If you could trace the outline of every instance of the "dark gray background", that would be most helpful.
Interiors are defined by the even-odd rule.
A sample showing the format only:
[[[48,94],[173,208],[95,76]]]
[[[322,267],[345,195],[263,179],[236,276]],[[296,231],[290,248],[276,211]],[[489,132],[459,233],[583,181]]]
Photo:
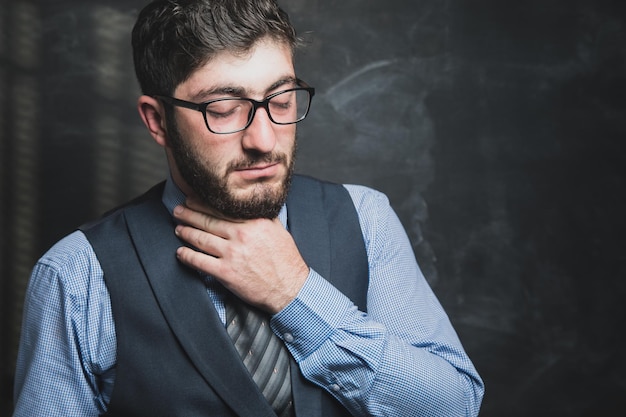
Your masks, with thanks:
[[[622,345],[625,320],[626,98],[626,22],[623,2],[582,0],[390,0],[284,0],[283,4],[309,45],[297,58],[298,75],[317,89],[311,116],[299,126],[299,171],[336,181],[367,184],[387,193],[405,225],[426,276],[445,307],[487,385],[482,416],[624,416],[626,407],[626,366]],[[135,195],[164,176],[164,157],[142,126],[135,109],[137,91],[130,58],[129,33],[142,1],[73,0],[9,1],[0,1],[0,164],[1,234],[0,414],[9,414],[11,385],[24,289],[31,266],[50,245],[86,220]]]

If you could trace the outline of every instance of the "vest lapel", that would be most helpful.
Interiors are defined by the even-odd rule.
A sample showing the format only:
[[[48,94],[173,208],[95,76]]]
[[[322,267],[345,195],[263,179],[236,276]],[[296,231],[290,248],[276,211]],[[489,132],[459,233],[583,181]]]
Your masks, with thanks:
[[[308,265],[330,282],[364,309],[366,305],[368,267],[365,246],[357,240],[361,235],[358,217],[348,192],[341,185],[331,186],[306,176],[294,175],[287,201],[288,215],[288,228],[294,239],[301,254]],[[297,417],[348,415],[349,413],[320,389],[305,379],[296,367],[292,367],[292,389]],[[332,252],[340,258],[333,261]]]
[[[192,270],[183,266],[176,260],[175,251],[183,243],[174,236],[174,227],[170,215],[159,200],[142,209],[150,211],[137,211],[131,208],[126,211],[128,228],[143,267],[165,318],[183,348],[204,379],[237,414],[244,416],[276,416],[238,357],[235,349],[216,311],[207,294],[205,286],[199,274]],[[198,327],[196,323],[201,323],[203,327]],[[193,319],[203,317],[202,321]],[[167,254],[158,256],[154,254]]]
[[[331,276],[330,264],[331,260],[330,253],[331,247],[328,226],[323,204],[323,194],[321,184],[306,177],[295,175],[287,200],[288,216],[288,226],[300,252],[307,264],[322,276],[327,277]]]
[[[287,200],[288,216],[288,228],[294,239],[300,252],[307,264],[322,276],[330,278],[330,237],[323,205],[323,195],[320,183],[313,181],[306,177],[295,175],[293,180]],[[302,376],[297,366],[293,360],[291,374],[293,395],[296,415],[300,417],[317,416],[322,416],[322,391]]]

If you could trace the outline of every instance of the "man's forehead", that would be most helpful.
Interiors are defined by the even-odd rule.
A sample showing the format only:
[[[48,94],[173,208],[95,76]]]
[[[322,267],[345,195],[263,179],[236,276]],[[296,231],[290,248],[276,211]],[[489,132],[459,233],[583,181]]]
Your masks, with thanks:
[[[218,53],[192,73],[189,78],[178,86],[176,90],[191,100],[206,100],[216,95],[264,95],[284,85],[296,83],[292,52],[289,46],[281,42],[268,40],[257,42],[247,53],[236,53],[225,51]]]

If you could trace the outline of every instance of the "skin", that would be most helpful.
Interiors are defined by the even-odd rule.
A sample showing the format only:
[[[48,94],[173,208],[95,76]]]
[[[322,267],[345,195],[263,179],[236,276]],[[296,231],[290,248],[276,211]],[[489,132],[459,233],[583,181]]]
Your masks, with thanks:
[[[279,312],[296,297],[307,278],[309,271],[292,238],[277,218],[261,218],[246,220],[230,218],[200,202],[190,185],[183,179],[172,155],[163,106],[160,101],[148,96],[141,96],[138,101],[139,114],[154,140],[165,149],[173,180],[188,197],[186,205],[175,208],[174,216],[184,224],[176,227],[176,235],[198,251],[184,245],[178,249],[176,255],[181,262],[206,274],[210,274],[241,299],[272,314]],[[295,125],[277,125],[271,122],[265,110],[258,110],[251,125],[244,131],[226,135],[213,134],[206,128],[201,113],[190,109],[176,108],[176,121],[179,132],[203,162],[205,166],[225,179],[229,192],[238,199],[244,200],[277,193],[286,180],[295,145]],[[268,39],[261,40],[245,55],[222,52],[196,71],[175,89],[174,97],[196,102],[228,96],[225,91],[235,88],[243,96],[259,100],[274,92],[290,88],[295,77],[292,55],[288,46]],[[233,170],[228,167],[252,154],[265,154],[270,153],[285,154],[285,162],[257,162],[253,166]]]

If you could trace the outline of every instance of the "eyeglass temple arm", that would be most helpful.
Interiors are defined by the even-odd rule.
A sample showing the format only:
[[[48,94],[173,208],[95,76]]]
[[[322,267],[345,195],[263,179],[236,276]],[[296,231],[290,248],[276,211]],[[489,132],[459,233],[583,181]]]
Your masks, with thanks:
[[[179,99],[172,97],[167,96],[155,95],[154,97],[163,101],[169,104],[190,109],[196,110],[201,112],[203,111],[202,104],[199,104]]]

